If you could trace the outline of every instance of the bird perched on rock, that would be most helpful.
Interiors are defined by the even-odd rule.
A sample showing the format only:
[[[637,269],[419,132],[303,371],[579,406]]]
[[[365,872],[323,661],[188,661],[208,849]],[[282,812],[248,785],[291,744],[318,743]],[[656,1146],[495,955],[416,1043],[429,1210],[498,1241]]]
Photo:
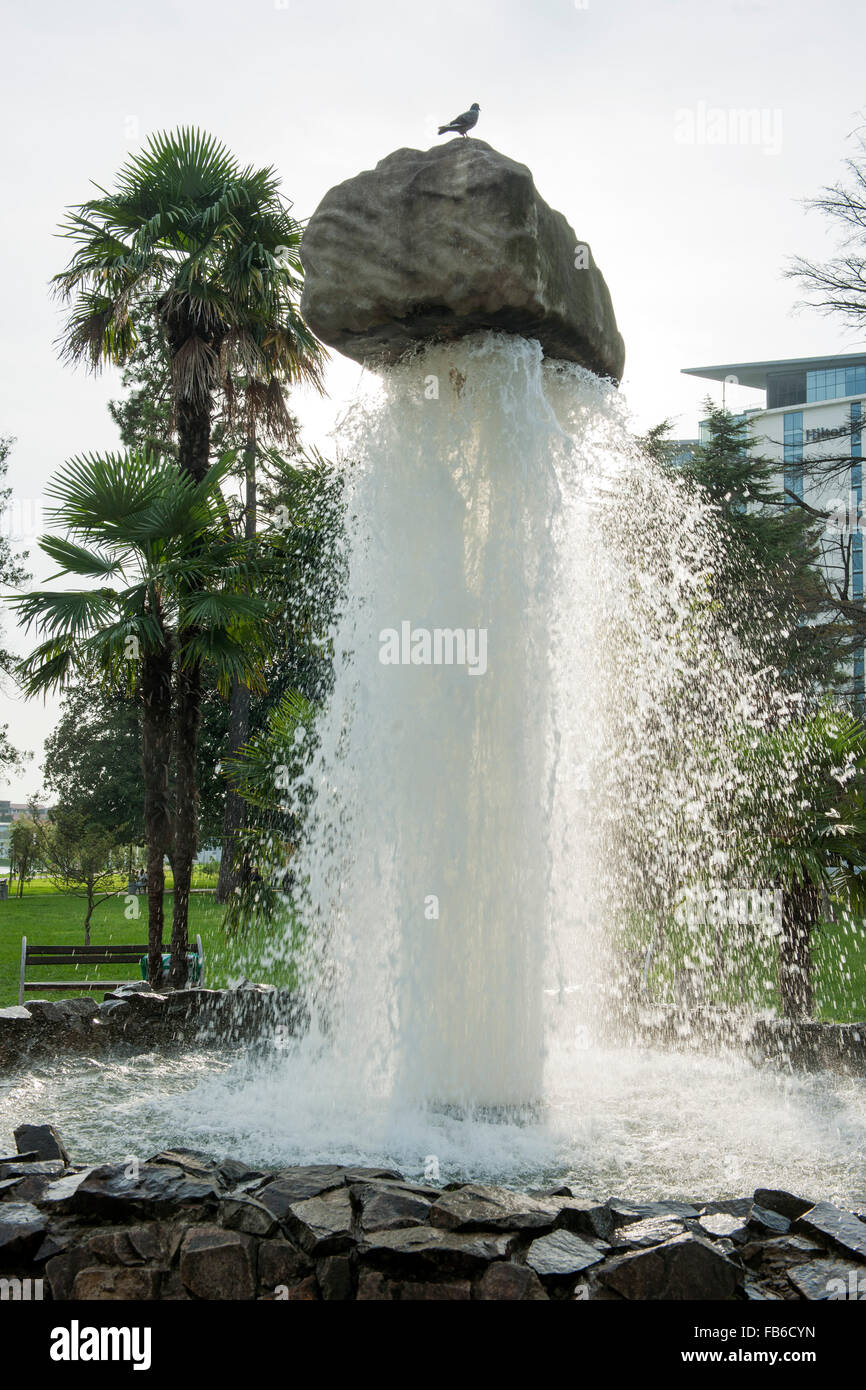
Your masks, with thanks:
[[[469,130],[476,125],[480,111],[479,103],[473,103],[469,110],[456,117],[449,124],[438,127],[438,135],[448,132],[455,132],[466,138]]]

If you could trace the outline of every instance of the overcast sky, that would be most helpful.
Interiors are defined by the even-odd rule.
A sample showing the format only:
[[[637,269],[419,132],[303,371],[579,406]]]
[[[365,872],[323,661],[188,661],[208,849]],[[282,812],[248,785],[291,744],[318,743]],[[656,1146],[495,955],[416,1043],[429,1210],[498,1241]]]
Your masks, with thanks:
[[[34,515],[43,484],[66,456],[118,444],[105,404],[117,382],[60,366],[53,345],[59,319],[45,287],[69,251],[54,235],[65,206],[87,198],[91,180],[107,186],[127,156],[152,132],[190,123],[208,129],[245,161],[277,165],[297,217],[308,218],[327,189],[402,146],[427,147],[436,141],[436,125],[477,101],[483,109],[476,134],[532,169],[540,194],[567,217],[605,274],[628,352],[623,389],[641,427],[673,415],[680,435],[693,436],[708,384],[679,376],[681,366],[854,350],[861,345],[840,325],[811,313],[793,314],[797,286],[781,277],[788,256],[830,252],[830,230],[800,201],[837,177],[865,101],[859,71],[866,21],[851,0],[713,0],[443,0],[422,4],[396,0],[159,0],[138,4],[115,0],[45,1],[5,11],[2,103],[6,180],[2,200],[2,433],[17,436],[11,471],[19,530]],[[23,703],[7,691],[0,706],[14,743],[38,753],[28,773],[12,779],[0,794],[21,800],[40,785],[38,756],[55,707]],[[320,442],[359,378],[359,367],[340,359],[330,368],[328,402],[297,396],[293,402],[311,441]],[[717,143],[719,114],[747,108],[762,113],[756,140]],[[734,407],[760,399],[744,390],[727,397]]]

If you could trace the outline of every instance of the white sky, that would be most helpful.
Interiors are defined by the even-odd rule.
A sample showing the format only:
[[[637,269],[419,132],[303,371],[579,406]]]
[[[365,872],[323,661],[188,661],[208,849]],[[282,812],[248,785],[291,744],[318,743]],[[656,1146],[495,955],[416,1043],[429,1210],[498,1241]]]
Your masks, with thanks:
[[[327,189],[402,146],[427,147],[436,141],[435,127],[478,100],[482,108],[477,135],[532,169],[539,191],[589,243],[610,288],[628,356],[623,387],[641,428],[672,415],[680,435],[693,436],[709,384],[679,376],[681,366],[855,350],[860,344],[836,322],[793,310],[797,286],[781,277],[787,256],[831,251],[830,231],[800,200],[837,178],[864,100],[859,71],[866,21],[853,0],[713,0],[488,0],[364,0],[150,0],[146,5],[114,0],[45,1],[6,9],[1,116],[6,148],[6,184],[0,204],[3,276],[0,432],[18,437],[10,473],[23,526],[49,476],[67,456],[118,444],[105,404],[117,383],[60,366],[53,345],[59,321],[46,282],[67,260],[68,248],[53,236],[65,206],[89,197],[89,180],[109,186],[124,158],[154,131],[191,123],[210,130],[246,162],[277,165],[297,217],[309,217]],[[698,114],[703,108],[762,109],[775,154],[758,144],[682,143],[683,109]],[[36,750],[37,760],[1,793],[22,800],[39,786],[40,743],[52,725],[53,706],[17,701],[10,692],[0,698],[0,714],[17,746]],[[339,358],[329,372],[330,401],[294,398],[309,439],[319,443],[360,376],[358,367]],[[727,396],[734,407],[760,399],[745,390]]]

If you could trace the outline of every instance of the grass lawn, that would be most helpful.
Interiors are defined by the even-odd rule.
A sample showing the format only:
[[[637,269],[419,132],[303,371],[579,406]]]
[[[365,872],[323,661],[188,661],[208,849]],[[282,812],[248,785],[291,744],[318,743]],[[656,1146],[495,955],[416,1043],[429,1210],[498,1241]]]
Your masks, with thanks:
[[[836,922],[821,922],[812,932],[814,1016],[822,1021],[857,1022],[866,1020],[866,933],[863,922],[847,925]],[[749,946],[739,942],[726,950],[727,959],[739,961],[726,985],[714,987],[712,968],[704,966],[708,1002],[724,1006],[741,1004],[745,987],[750,1008],[781,1012],[781,1003],[778,989],[775,947],[749,950]],[[673,975],[694,952],[693,944],[671,931],[666,947],[654,957],[649,983],[657,998],[670,999]],[[713,938],[709,932],[703,944],[711,951]]]
[[[32,944],[83,944],[84,903],[81,899],[53,891],[36,891],[28,884],[23,898],[0,902],[0,1007],[17,1003],[21,940],[24,934]],[[224,906],[217,904],[211,891],[191,895],[189,917],[189,938],[201,935],[205,958],[205,986],[216,989],[245,977],[279,985],[291,985],[294,973],[288,963],[270,964],[265,972],[256,966],[265,942],[254,932],[238,937],[227,937],[223,928]],[[147,938],[147,919],[145,899],[139,897],[140,915],[137,920],[126,920],[126,893],[109,899],[95,909],[91,924],[91,944],[144,943]],[[29,967],[27,980],[50,979],[139,979],[140,973],[136,965],[91,967]],[[166,894],[166,944],[170,935],[172,894]],[[68,996],[51,990],[45,997],[61,999]],[[28,992],[26,999],[39,998],[38,992]],[[97,1001],[102,997],[98,991],[92,992]]]
[[[222,988],[244,977],[290,987],[295,977],[290,962],[272,959],[273,940],[283,937],[285,929],[251,930],[241,936],[227,936],[223,925],[224,907],[216,903],[212,892],[194,892],[190,904],[190,938],[201,933],[205,957],[205,985]],[[21,937],[26,934],[32,944],[77,944],[83,941],[84,904],[81,899],[33,884],[26,885],[24,898],[0,902],[0,1007],[17,1003]],[[866,936],[860,924],[851,930],[837,923],[824,923],[813,935],[814,980],[817,1018],[839,1021],[866,1021]],[[143,943],[147,939],[146,903],[139,897],[140,918],[127,921],[125,892],[98,906],[91,923],[92,944]],[[774,972],[756,958],[745,967],[754,981],[762,981],[755,1002],[767,1008],[779,1008]],[[87,979],[83,967],[32,967],[27,979]],[[92,978],[141,978],[135,966],[103,966],[92,969]],[[657,961],[653,973],[657,987],[680,954],[675,948]],[[169,937],[172,895],[166,894],[166,943]],[[265,958],[270,963],[264,968],[258,963]]]

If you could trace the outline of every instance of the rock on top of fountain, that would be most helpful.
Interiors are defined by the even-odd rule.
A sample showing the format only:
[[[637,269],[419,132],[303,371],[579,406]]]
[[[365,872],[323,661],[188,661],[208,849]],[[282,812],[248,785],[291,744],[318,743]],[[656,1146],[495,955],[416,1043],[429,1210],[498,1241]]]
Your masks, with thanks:
[[[500,330],[539,340],[546,356],[573,362],[619,382],[624,364],[624,345],[616,323],[609,291],[587,245],[537,193],[530,170],[476,139],[457,139],[427,151],[404,148],[389,155],[374,168],[330,189],[311,218],[300,249],[306,276],[301,311],[320,340],[368,366],[389,365],[424,340],[457,338],[480,329]]]

